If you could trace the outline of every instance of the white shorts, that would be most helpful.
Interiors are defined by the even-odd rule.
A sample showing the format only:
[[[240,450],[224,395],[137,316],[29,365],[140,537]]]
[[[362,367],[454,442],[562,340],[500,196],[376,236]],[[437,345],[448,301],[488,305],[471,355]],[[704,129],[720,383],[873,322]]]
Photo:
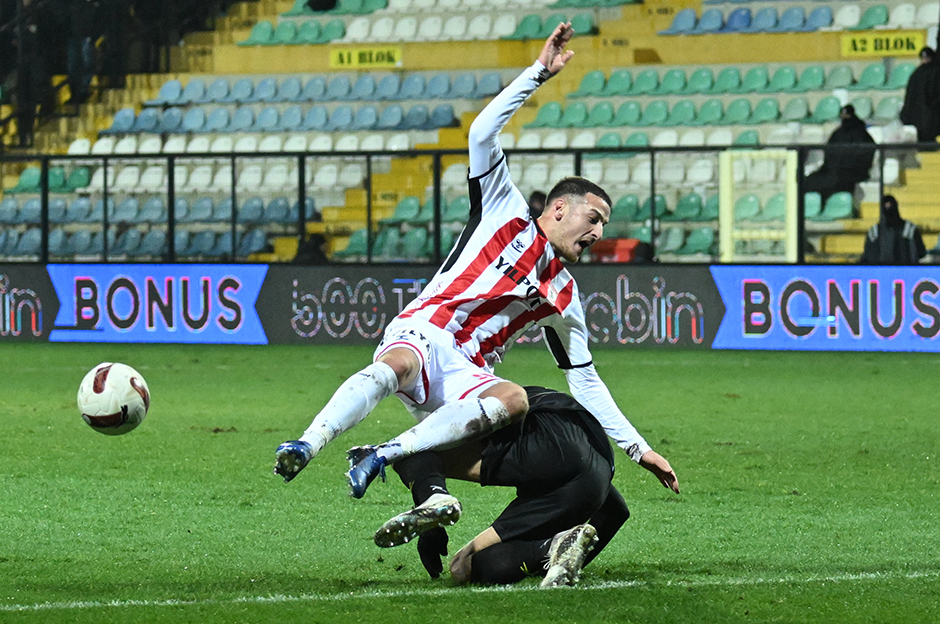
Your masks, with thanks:
[[[413,384],[399,388],[397,395],[416,419],[420,421],[445,404],[459,400],[477,398],[483,391],[497,383],[505,381],[473,363],[458,349],[452,334],[425,321],[413,319],[394,319],[386,328],[383,337],[374,354],[374,361],[393,348],[407,348],[413,351],[421,363],[421,370]]]

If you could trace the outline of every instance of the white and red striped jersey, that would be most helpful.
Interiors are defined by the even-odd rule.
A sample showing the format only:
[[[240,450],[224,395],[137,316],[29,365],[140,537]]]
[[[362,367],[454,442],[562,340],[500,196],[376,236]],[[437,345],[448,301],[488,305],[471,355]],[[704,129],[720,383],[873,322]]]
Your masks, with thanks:
[[[615,441],[636,460],[650,448],[619,410],[594,369],[588,343],[589,338],[577,284],[529,213],[527,200],[510,179],[507,161],[497,137],[509,118],[549,75],[538,61],[503,90],[476,118],[469,131],[470,168],[469,191],[471,208],[468,223],[445,262],[420,295],[403,310],[399,317],[424,320],[451,333],[464,356],[489,371],[525,330],[534,323],[542,327],[547,344],[560,368],[565,369],[572,395],[596,417]]]

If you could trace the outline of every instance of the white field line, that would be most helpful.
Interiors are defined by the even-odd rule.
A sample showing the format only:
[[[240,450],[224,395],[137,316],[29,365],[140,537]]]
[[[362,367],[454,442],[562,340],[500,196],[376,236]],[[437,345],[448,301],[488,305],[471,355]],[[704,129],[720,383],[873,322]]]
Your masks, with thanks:
[[[370,600],[386,598],[436,597],[468,593],[483,593],[544,591],[535,585],[522,586],[419,588],[403,591],[381,591],[351,592],[324,595],[320,594],[245,596],[226,599],[209,599],[193,600],[173,599],[149,601],[145,600],[83,601],[0,605],[0,612],[30,612],[83,609],[97,609],[121,607],[168,607],[248,604],[269,604],[311,602],[339,602],[366,599]],[[880,572],[833,575],[787,576],[775,578],[755,577],[725,578],[710,578],[657,582],[631,580],[584,583],[577,586],[577,591],[587,591],[644,587],[667,587],[690,588],[713,587],[740,587],[766,585],[840,583],[891,580],[936,579],[940,576],[939,571],[931,571],[906,573],[896,572]]]

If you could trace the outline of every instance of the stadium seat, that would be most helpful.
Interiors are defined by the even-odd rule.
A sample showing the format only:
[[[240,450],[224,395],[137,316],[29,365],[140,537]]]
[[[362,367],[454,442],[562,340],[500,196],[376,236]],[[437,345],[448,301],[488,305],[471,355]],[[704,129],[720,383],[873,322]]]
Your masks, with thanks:
[[[398,99],[401,83],[401,79],[398,74],[390,74],[385,76],[377,83],[374,94],[374,98],[379,101]]]
[[[294,102],[299,101],[303,89],[303,85],[298,77],[288,77],[281,82],[277,87],[276,93],[268,100],[272,102]]]
[[[536,114],[536,118],[531,122],[523,126],[527,128],[539,128],[558,127],[561,121],[563,112],[561,104],[556,101],[550,101],[542,105],[538,110]]]
[[[750,8],[746,7],[735,8],[729,15],[724,25],[717,32],[728,33],[747,32],[751,24],[752,16]]]
[[[497,16],[492,25],[489,37],[486,39],[504,39],[516,31],[517,25],[516,15],[510,13],[504,13]],[[467,30],[472,31],[473,21]],[[468,1],[464,0],[464,4]]]
[[[206,99],[206,82],[200,78],[190,78],[176,103],[181,105],[192,104],[197,104]]]
[[[268,21],[261,21],[253,26],[247,39],[236,44],[242,46],[266,45],[271,42],[274,32],[274,26]]]
[[[322,28],[320,22],[316,20],[307,20],[302,23],[299,28],[296,37],[292,43],[296,45],[314,45],[320,42],[322,34]]]
[[[628,95],[632,88],[633,81],[631,71],[624,69],[620,69],[612,71],[603,90],[597,95],[605,97]]]
[[[635,78],[626,95],[649,95],[655,92],[659,85],[659,77],[657,69],[648,69],[640,72]]]
[[[691,231],[687,237],[685,243],[676,253],[682,255],[705,254],[710,254],[715,240],[715,232],[714,228],[708,227],[700,227]]]
[[[901,90],[905,88],[909,80],[910,76],[916,68],[914,63],[904,62],[906,63],[899,63],[893,67],[889,76],[882,87],[875,87],[885,90]]]
[[[734,217],[735,221],[749,221],[753,220],[759,215],[761,208],[760,201],[757,195],[752,193],[748,193],[743,195],[736,200],[734,204]]]
[[[728,105],[722,118],[721,123],[726,125],[743,124],[750,118],[752,113],[750,100],[744,98],[738,98],[731,101]]]
[[[889,20],[889,10],[886,4],[876,4],[878,5],[869,6],[860,17],[858,23],[848,29],[857,31],[864,30],[871,30],[886,25]]]
[[[809,105],[806,97],[797,97],[788,101],[783,110],[782,115],[782,121],[789,122],[805,121],[809,115]]]
[[[603,70],[592,70],[584,75],[577,90],[568,95],[569,98],[586,97],[593,97],[601,95],[606,85],[606,77]]]
[[[855,4],[851,4],[842,7],[835,13],[832,25],[829,28],[829,30],[837,31],[850,29],[857,25],[861,19],[861,10],[859,6]]]
[[[297,22],[290,20],[279,21],[270,39],[266,44],[269,45],[293,45],[298,35],[298,29]]]
[[[327,82],[323,76],[313,76],[305,83],[300,96],[300,101],[312,101],[319,102],[326,99]]]
[[[674,210],[665,214],[661,218],[665,221],[694,221],[698,218],[702,211],[703,201],[701,195],[695,192],[681,196]]]
[[[695,103],[689,99],[683,99],[676,102],[671,109],[668,118],[660,124],[666,126],[678,126],[691,125],[694,121],[697,115]]]
[[[738,147],[759,145],[759,134],[757,130],[750,129],[742,131],[733,141],[733,145]]]
[[[681,92],[688,95],[695,94],[701,94],[709,92],[714,84],[714,74],[711,68],[706,67],[695,70],[688,79],[688,83]]]
[[[695,28],[697,23],[697,15],[694,8],[686,8],[679,11],[675,16],[669,28],[658,33],[661,35],[680,35],[691,34]]]
[[[823,210],[818,214],[813,217],[813,220],[822,221],[833,221],[841,219],[849,219],[853,217],[854,210],[852,194],[847,192],[838,192],[830,196],[826,201]]]
[[[885,122],[889,122],[897,120],[903,104],[902,98],[895,96],[890,96],[882,99],[878,102],[872,117],[873,121]]]
[[[735,93],[741,87],[742,79],[740,69],[735,66],[729,66],[722,69],[718,74],[712,87],[706,92],[710,94],[718,94]]]
[[[155,229],[147,232],[143,237],[137,250],[138,255],[155,257],[164,255],[167,250],[167,246],[166,231]]]
[[[322,131],[325,129],[329,119],[329,115],[327,109],[324,105],[315,105],[308,109],[301,126],[301,131]]]
[[[698,35],[699,34],[710,34],[719,32],[724,24],[724,17],[722,11],[716,8],[711,8],[704,10],[694,28],[688,34]]]
[[[940,23],[940,5],[933,2],[926,2],[919,7],[915,21],[915,25],[920,28],[929,28]]]
[[[772,93],[787,92],[793,90],[797,82],[797,73],[795,67],[788,65],[783,65],[776,69],[770,79],[766,86],[765,86],[758,91]]]
[[[739,87],[731,92],[736,93],[757,93],[766,92],[768,88],[770,78],[768,70],[766,66],[761,65],[753,67],[745,74]]]
[[[779,104],[778,100],[773,97],[765,98],[758,102],[754,108],[750,118],[750,123],[757,124],[771,123],[777,120],[780,115]]]
[[[757,11],[750,23],[747,27],[741,30],[742,33],[758,33],[771,31],[777,26],[778,20],[778,10],[774,7],[764,7]]]
[[[344,38],[346,34],[346,26],[343,20],[338,18],[331,20],[322,26],[321,34],[316,43],[322,44],[340,40]]]
[[[155,99],[145,101],[145,106],[168,106],[177,104],[182,93],[182,85],[180,81],[175,79],[171,79],[164,83],[160,88]]]
[[[682,69],[674,68],[665,72],[658,86],[649,93],[660,95],[671,95],[680,93],[685,89],[687,82],[685,73]]]
[[[403,100],[420,99],[425,99],[426,83],[426,79],[421,73],[411,73],[402,82],[399,92],[399,99]]]

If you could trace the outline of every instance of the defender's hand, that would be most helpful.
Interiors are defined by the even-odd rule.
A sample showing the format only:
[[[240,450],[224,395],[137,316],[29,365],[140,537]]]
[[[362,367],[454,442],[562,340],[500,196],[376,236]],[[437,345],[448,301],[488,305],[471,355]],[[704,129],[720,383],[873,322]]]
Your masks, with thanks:
[[[652,472],[663,485],[678,494],[679,488],[677,478],[668,461],[664,458],[654,451],[650,450],[643,454],[639,462],[641,466]]]

